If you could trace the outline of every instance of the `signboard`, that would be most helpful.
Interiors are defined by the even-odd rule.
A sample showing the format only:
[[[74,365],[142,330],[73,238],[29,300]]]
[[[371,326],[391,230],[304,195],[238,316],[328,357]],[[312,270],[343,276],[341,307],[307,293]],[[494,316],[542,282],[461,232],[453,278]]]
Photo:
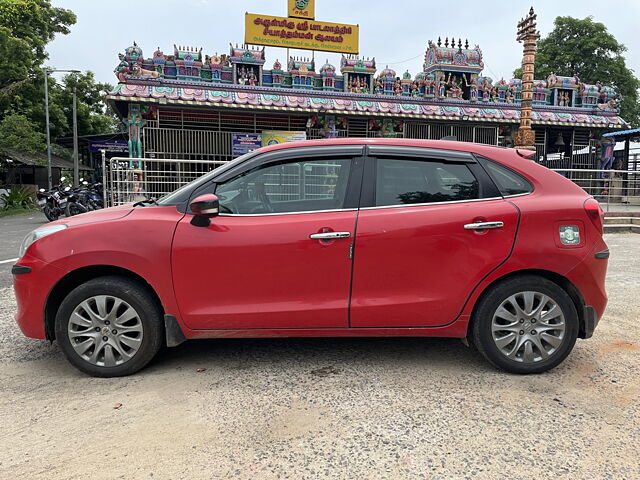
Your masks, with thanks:
[[[128,153],[128,142],[124,141],[106,141],[102,142],[89,142],[89,152],[98,152],[104,150],[108,153]]]
[[[245,43],[278,47],[325,51],[354,54],[359,53],[359,27],[355,25],[333,23],[256,14],[245,13]]]
[[[306,131],[262,131],[262,145],[265,146],[289,142],[301,140],[306,140]]]
[[[262,134],[247,134],[233,133],[231,137],[232,145],[232,156],[237,157],[262,147]]]
[[[288,16],[292,17],[310,19],[315,19],[315,0],[288,0]]]

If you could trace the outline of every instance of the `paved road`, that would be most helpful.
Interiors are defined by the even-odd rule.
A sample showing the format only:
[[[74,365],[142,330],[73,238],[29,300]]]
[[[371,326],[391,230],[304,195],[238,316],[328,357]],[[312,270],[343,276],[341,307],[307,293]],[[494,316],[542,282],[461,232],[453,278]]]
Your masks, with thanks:
[[[640,474],[637,449],[640,442],[640,260],[640,234],[607,236],[612,252],[608,282],[611,303],[593,339],[579,342],[566,363],[547,374],[523,377],[498,372],[456,340],[420,339],[326,339],[226,340],[191,342],[163,352],[148,368],[129,378],[97,379],[84,376],[67,364],[56,345],[23,338],[12,320],[15,304],[11,288],[0,289],[0,478],[59,479],[221,478],[258,479],[558,479],[638,479]]]
[[[44,215],[40,211],[26,215],[0,217],[0,289],[12,285],[12,278],[10,274],[11,266],[16,262],[6,262],[6,261],[17,257],[20,244],[25,236],[32,230],[43,224],[48,222]]]

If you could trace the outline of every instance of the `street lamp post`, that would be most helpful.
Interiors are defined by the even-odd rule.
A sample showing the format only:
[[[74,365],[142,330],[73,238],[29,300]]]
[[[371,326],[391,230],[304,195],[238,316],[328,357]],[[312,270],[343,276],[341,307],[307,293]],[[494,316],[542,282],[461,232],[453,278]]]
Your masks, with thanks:
[[[51,69],[44,67],[45,97],[45,117],[46,127],[47,149],[47,167],[48,189],[52,189],[51,149],[49,111],[48,94],[48,78],[50,73],[59,72],[74,73],[80,73],[80,70],[71,70]],[[76,87],[74,84],[73,93],[73,117],[74,155],[74,186],[78,186],[79,165],[78,158],[77,135],[76,100]]]

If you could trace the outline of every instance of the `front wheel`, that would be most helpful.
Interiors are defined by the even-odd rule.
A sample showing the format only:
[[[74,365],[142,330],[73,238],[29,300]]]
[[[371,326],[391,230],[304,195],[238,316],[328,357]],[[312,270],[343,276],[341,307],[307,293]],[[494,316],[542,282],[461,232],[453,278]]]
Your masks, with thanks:
[[[48,205],[43,206],[43,212],[46,217],[49,221],[54,221],[58,219],[58,215],[55,214],[53,209]]]
[[[145,366],[157,353],[163,342],[162,312],[147,289],[139,283],[126,278],[111,276],[107,276],[91,280],[75,288],[63,301],[57,313],[55,323],[56,338],[68,360],[78,369],[90,375],[100,377],[113,377],[133,374]]]
[[[562,288],[552,281],[536,276],[524,276],[511,279],[499,284],[481,299],[474,313],[472,334],[475,345],[487,360],[496,366],[511,373],[527,374],[544,372],[557,366],[568,356],[575,344],[578,333],[578,316],[572,300]]]

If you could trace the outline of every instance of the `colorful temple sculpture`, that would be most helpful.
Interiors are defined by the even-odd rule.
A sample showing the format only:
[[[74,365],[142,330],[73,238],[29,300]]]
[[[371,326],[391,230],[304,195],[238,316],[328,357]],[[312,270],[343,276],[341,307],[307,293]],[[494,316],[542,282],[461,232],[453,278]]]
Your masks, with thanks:
[[[317,70],[314,59],[295,57],[286,58],[286,70],[278,59],[270,69],[265,68],[265,49],[247,45],[231,45],[228,54],[208,53],[201,48],[175,46],[170,56],[159,48],[148,58],[136,42],[119,55],[120,61],[115,70],[119,82],[107,97],[123,118],[143,124],[132,151],[139,155],[172,158],[232,159],[230,133],[259,133],[264,130],[307,130],[307,138],[322,138],[326,125],[331,124],[331,136],[401,136],[415,138],[440,138],[453,135],[460,140],[511,146],[519,123],[522,83],[520,79],[496,80],[484,75],[483,53],[479,46],[470,47],[468,40],[447,38],[427,42],[422,70],[413,76],[408,70],[401,74],[386,66],[378,73],[375,59],[352,55],[342,56],[338,70],[327,61]],[[571,157],[586,147],[595,149],[602,134],[627,125],[618,115],[620,96],[613,88],[600,83],[587,85],[576,76],[562,76],[552,73],[548,78],[534,80],[532,88],[532,123],[539,160],[558,153]],[[191,131],[210,136],[203,145],[186,139],[198,136]],[[181,142],[169,141],[171,135],[185,137]],[[168,134],[169,130],[180,130],[180,134]],[[142,137],[142,149],[136,147]]]

